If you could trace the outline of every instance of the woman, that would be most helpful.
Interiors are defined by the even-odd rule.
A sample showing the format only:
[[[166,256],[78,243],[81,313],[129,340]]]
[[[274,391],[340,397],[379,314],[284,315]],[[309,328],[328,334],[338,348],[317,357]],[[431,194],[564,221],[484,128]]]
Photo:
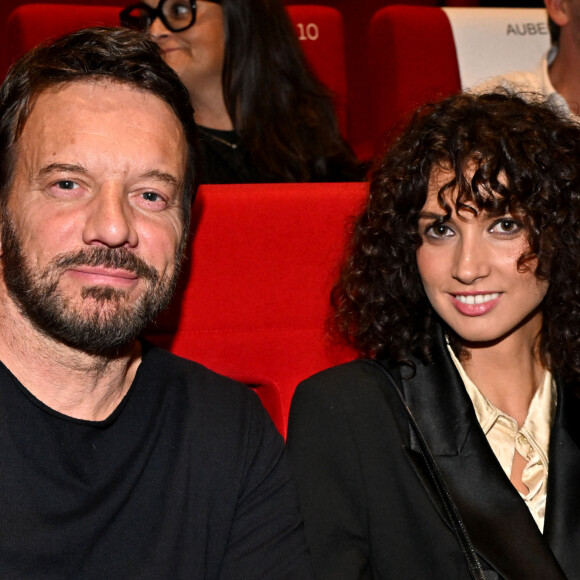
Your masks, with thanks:
[[[580,495],[576,489],[580,475],[580,403],[576,395],[580,370],[580,162],[580,128],[542,104],[527,104],[516,95],[460,95],[423,109],[389,152],[373,176],[368,204],[357,222],[350,252],[333,295],[338,327],[363,358],[318,374],[298,387],[292,406],[287,447],[297,476],[307,535],[318,577],[337,579],[381,578],[580,578]]]
[[[148,30],[163,51],[166,61],[178,74],[188,90],[200,130],[206,165],[204,183],[326,181],[358,180],[363,177],[360,166],[341,136],[329,93],[310,71],[281,0],[147,0],[121,11],[121,22],[126,26]]]

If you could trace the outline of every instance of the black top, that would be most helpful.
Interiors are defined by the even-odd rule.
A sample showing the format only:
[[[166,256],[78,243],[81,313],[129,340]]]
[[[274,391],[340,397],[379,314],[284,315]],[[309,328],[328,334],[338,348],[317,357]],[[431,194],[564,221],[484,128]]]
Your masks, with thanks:
[[[294,490],[281,457],[283,443],[255,395],[248,388],[155,347],[144,346],[143,360],[128,394],[109,418],[98,422],[73,419],[51,410],[28,392],[0,362],[0,579],[137,579],[310,578]]]
[[[273,181],[271,177],[262,173],[253,165],[248,152],[235,131],[225,131],[207,128],[199,126],[203,165],[202,170],[202,183],[213,184],[252,183],[261,183]]]
[[[201,183],[218,184],[274,183],[284,181],[278,176],[272,176],[254,165],[249,152],[235,131],[224,131],[198,126],[202,153],[202,172]],[[361,181],[365,179],[366,167],[362,165],[358,166],[346,165],[338,155],[336,159],[328,159],[328,170],[326,174],[312,181],[325,182]],[[345,144],[345,149],[349,146]]]
[[[360,360],[319,373],[299,386],[292,402],[287,445],[299,487],[307,537],[318,579],[336,580],[387,579],[466,579],[470,577],[464,555],[453,531],[405,411],[385,370],[374,361]],[[440,334],[433,349],[434,363],[425,365],[416,360],[416,372],[412,377],[407,367],[392,366],[389,372],[419,425],[464,522],[487,578],[580,579],[580,494],[576,491],[580,475],[580,402],[571,386],[558,381],[558,404],[550,439],[550,466],[544,535],[540,532],[524,502],[503,471],[481,429],[470,400]]]

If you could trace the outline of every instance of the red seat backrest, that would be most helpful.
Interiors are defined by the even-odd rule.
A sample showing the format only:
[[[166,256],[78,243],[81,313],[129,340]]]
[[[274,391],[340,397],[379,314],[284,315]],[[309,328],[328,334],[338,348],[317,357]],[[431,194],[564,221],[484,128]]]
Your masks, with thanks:
[[[344,27],[348,97],[349,142],[359,156],[364,159],[369,158],[373,151],[373,140],[376,134],[375,121],[371,106],[371,94],[374,89],[374,79],[370,77],[368,46],[369,25],[372,17],[378,10],[387,5],[398,4],[416,4],[434,6],[438,5],[438,0],[284,0],[286,4],[304,3],[329,6],[338,10],[343,17]]]
[[[375,141],[383,135],[398,131],[408,118],[410,112],[423,103],[459,92],[461,86],[453,36],[449,20],[442,9],[434,7],[400,5],[383,8],[375,14],[371,22],[369,40],[372,94],[375,123]]]
[[[336,10],[330,7],[314,5],[291,5],[285,7],[294,25],[306,57],[316,75],[332,92],[342,134],[346,138],[348,133],[347,114],[347,87],[344,40],[343,21],[341,14]]]
[[[44,41],[57,38],[62,35],[85,27],[101,25],[106,26],[118,26],[120,6],[95,6],[56,4],[24,4],[15,9],[8,17],[7,26],[7,36],[3,44],[5,50],[9,53],[7,64],[11,64],[32,48]]]
[[[368,190],[365,183],[343,184],[276,184],[213,186],[202,186],[194,205],[192,254],[184,274],[184,284],[170,308],[147,335],[151,340],[177,354],[197,361],[218,372],[254,386],[280,431],[285,434],[290,401],[297,383],[317,371],[354,358],[355,352],[327,341],[325,324],[329,311],[329,294],[337,272],[351,218],[359,212]]]

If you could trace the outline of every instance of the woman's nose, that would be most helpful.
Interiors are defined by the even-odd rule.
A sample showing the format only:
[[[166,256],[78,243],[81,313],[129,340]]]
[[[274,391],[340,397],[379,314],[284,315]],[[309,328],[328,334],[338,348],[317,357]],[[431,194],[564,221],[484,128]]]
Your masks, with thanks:
[[[488,258],[488,253],[485,247],[485,243],[481,239],[468,237],[460,240],[457,246],[452,274],[455,279],[465,284],[472,284],[478,279],[486,277],[490,272],[490,262]]]
[[[160,18],[156,17],[151,24],[148,31],[154,41],[159,42],[170,36],[170,32],[165,26]]]

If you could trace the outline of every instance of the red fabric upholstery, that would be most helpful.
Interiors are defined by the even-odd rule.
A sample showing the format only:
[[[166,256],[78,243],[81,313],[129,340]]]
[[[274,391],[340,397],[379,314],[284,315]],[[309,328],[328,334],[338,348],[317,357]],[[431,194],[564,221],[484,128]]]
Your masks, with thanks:
[[[359,183],[344,184],[311,184],[203,186],[194,205],[192,257],[184,274],[185,282],[171,308],[147,334],[151,340],[182,356],[196,360],[216,371],[254,386],[279,430],[285,435],[291,397],[299,381],[322,369],[354,358],[355,352],[327,341],[324,324],[329,311],[329,293],[336,276],[351,216],[357,214],[366,196],[366,185]]]
[[[370,77],[368,46],[369,25],[372,17],[378,10],[388,5],[404,3],[405,4],[437,6],[437,0],[284,0],[286,4],[313,4],[329,6],[335,8],[341,13],[344,20],[348,93],[348,100],[349,142],[361,159],[367,159],[372,155],[374,140],[376,135],[375,122],[371,105],[371,94],[374,89],[374,79]]]
[[[84,27],[100,25],[109,26],[118,26],[120,6],[94,6],[55,4],[24,4],[13,11],[8,18],[7,27],[7,37],[4,46],[9,52],[9,58],[10,64],[38,44]]]
[[[332,92],[341,130],[344,137],[348,137],[347,110],[347,88],[343,22],[341,14],[337,10],[324,6],[311,5],[286,6],[289,15],[294,24],[304,52],[314,72],[318,77]]]
[[[419,105],[460,91],[460,78],[451,26],[446,15],[439,7],[389,6],[377,12],[371,21],[369,42],[372,92],[376,134],[375,139],[398,129],[408,118],[409,113]]]

